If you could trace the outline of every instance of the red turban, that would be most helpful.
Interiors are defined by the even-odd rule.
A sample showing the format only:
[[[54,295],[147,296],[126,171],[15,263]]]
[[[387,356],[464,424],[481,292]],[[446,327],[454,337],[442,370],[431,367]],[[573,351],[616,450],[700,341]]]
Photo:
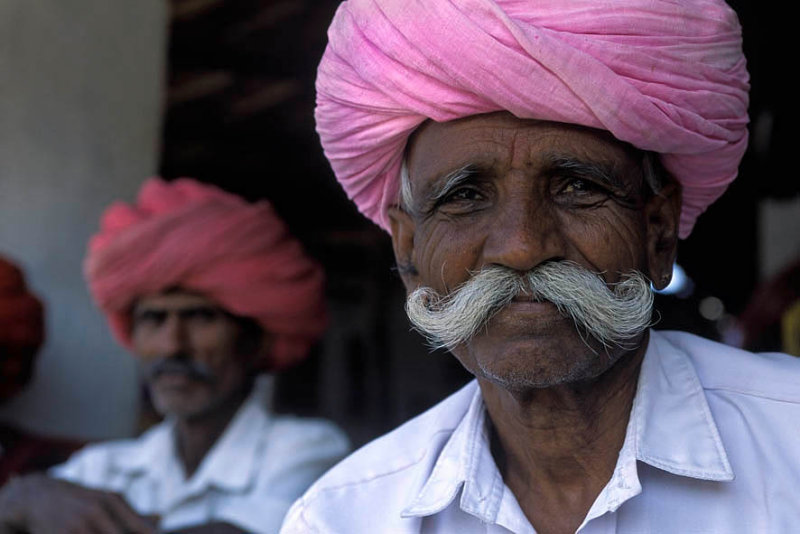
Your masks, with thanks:
[[[680,224],[680,237],[688,236],[698,216],[720,195],[734,178],[747,141],[748,75],[741,46],[741,30],[735,13],[721,0],[347,0],[340,5],[329,31],[329,44],[318,68],[316,122],[322,145],[340,183],[362,212],[387,231],[386,207],[397,203],[402,155],[410,133],[426,120],[445,121],[504,109],[519,117],[571,123],[607,130],[620,140],[661,155],[664,166],[682,184],[683,202]]]
[[[43,306],[36,296],[29,292],[21,270],[9,261],[0,257],[0,353],[3,357],[1,362],[0,400],[10,397],[26,384],[32,372],[33,360],[44,340],[45,334]]]
[[[23,274],[19,268],[7,260],[0,257],[0,347],[23,347],[38,350],[44,340],[45,333],[44,328],[43,306],[37,298],[28,291]]]
[[[283,368],[303,358],[312,344],[321,336],[327,323],[324,299],[324,275],[320,266],[305,254],[300,243],[293,237],[267,201],[251,203],[217,188],[184,178],[168,183],[156,177],[145,182],[135,204],[115,203],[103,213],[100,231],[91,239],[84,267],[90,290],[97,304],[106,314],[113,332],[122,345],[130,347],[131,309],[137,297],[176,287],[200,293],[214,300],[230,313],[253,319],[275,338],[268,368],[274,370]]]

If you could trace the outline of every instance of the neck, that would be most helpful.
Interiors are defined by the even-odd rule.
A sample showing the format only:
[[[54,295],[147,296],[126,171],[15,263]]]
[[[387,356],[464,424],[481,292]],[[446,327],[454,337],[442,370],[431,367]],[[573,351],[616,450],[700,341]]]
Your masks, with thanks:
[[[575,532],[596,498],[612,476],[625,435],[647,341],[646,333],[640,347],[621,356],[611,368],[590,383],[572,384],[512,393],[489,381],[479,379],[483,397],[493,425],[492,452],[505,480],[537,532]]]
[[[249,393],[251,388],[245,388],[212,410],[200,416],[181,418],[177,418],[175,427],[177,452],[183,466],[185,475],[187,479],[193,475],[206,455],[223,433]]]

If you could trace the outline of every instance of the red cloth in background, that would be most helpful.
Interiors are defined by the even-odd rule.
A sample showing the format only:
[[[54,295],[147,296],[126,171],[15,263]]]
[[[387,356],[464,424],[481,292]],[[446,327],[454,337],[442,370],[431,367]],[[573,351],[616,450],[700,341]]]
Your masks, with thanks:
[[[0,401],[10,398],[19,392],[30,380],[36,355],[45,338],[44,307],[37,297],[28,290],[23,273],[17,266],[7,259],[0,257]]]
[[[82,447],[85,443],[81,441],[51,438],[34,435],[10,426],[0,425],[0,485],[4,484],[11,476],[46,470],[50,467],[62,463],[68,459],[70,455]]]

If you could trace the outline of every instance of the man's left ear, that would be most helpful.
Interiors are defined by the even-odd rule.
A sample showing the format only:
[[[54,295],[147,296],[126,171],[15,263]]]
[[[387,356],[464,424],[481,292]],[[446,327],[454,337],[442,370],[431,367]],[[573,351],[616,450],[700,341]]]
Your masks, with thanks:
[[[671,278],[672,268],[677,252],[678,231],[681,207],[681,187],[675,180],[671,180],[663,186],[659,192],[652,195],[645,204],[645,210],[646,236],[649,274],[655,289],[662,289],[668,285]]]

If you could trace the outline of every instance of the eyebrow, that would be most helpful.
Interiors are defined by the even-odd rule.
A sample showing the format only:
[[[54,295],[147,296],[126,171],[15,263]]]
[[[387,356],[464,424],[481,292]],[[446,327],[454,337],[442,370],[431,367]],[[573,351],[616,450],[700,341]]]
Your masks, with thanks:
[[[548,173],[555,174],[561,172],[568,172],[579,177],[584,177],[601,183],[613,189],[625,191],[629,188],[619,177],[613,166],[593,161],[587,161],[560,154],[545,156],[547,161],[546,165]],[[454,190],[468,182],[477,174],[481,172],[480,167],[473,163],[469,163],[442,176],[431,188],[429,199],[429,205],[436,206]]]
[[[628,190],[627,186],[619,177],[612,166],[607,165],[600,163],[580,160],[573,157],[558,155],[548,156],[548,170],[552,173],[562,172],[567,171],[580,177],[585,177],[597,181],[617,190]]]
[[[226,314],[225,310],[217,306],[202,304],[176,308],[155,306],[151,307],[146,306],[137,308],[133,310],[132,315],[134,319],[150,315],[167,315],[173,313],[182,316],[200,313],[205,313],[209,312],[213,313]]]
[[[446,197],[454,190],[468,181],[474,175],[480,171],[474,164],[470,163],[448,173],[442,177],[432,189],[431,202],[435,205],[439,203],[442,199]]]
[[[151,319],[157,317],[165,317],[168,312],[162,309],[154,308],[137,308],[133,310],[131,314],[131,318],[134,324],[146,318]]]

